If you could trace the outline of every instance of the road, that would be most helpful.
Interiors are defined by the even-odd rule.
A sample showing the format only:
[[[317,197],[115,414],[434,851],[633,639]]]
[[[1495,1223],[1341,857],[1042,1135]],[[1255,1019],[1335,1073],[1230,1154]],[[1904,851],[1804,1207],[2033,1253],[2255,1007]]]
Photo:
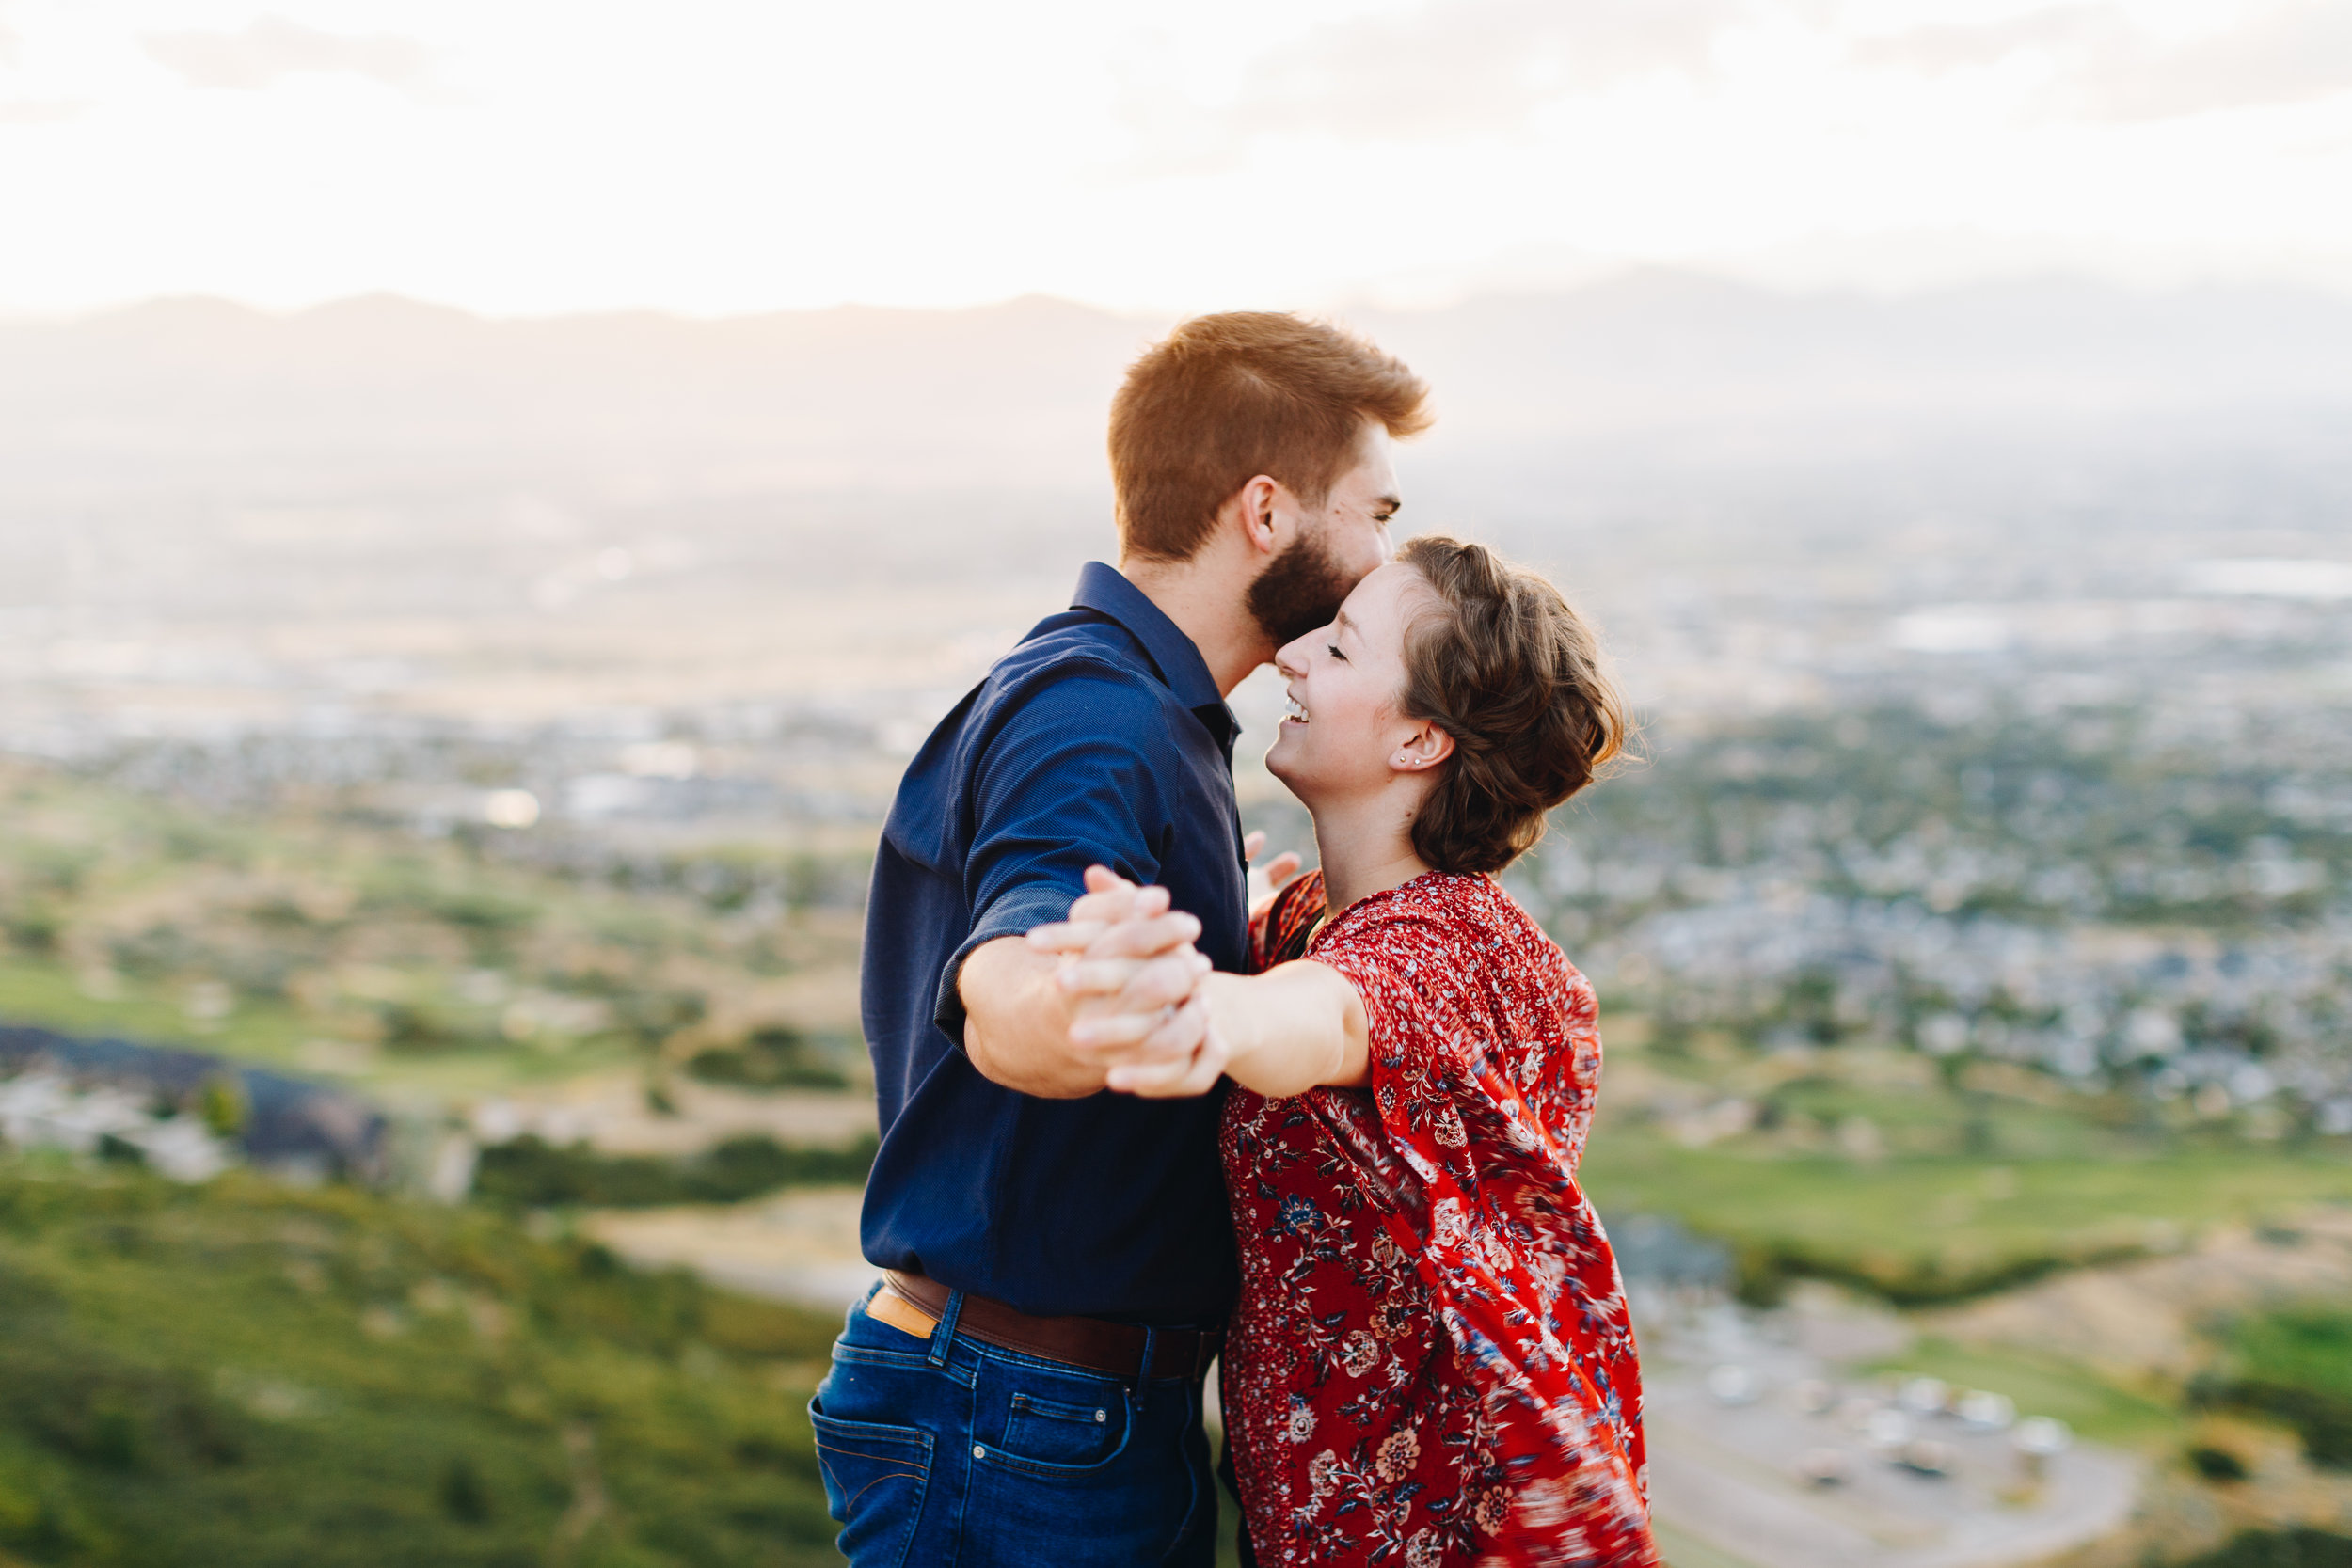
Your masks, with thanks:
[[[1671,1309],[1654,1305],[1645,1336],[1645,1408],[1655,1515],[1670,1534],[1700,1544],[1678,1568],[1984,1568],[2033,1562],[2120,1529],[2131,1514],[2140,1481],[2138,1465],[2126,1455],[2078,1443],[2045,1462],[2036,1480],[2014,1444],[2014,1430],[1973,1430],[1952,1414],[1904,1411],[1879,1381],[1840,1375],[1840,1361],[1887,1355],[1908,1337],[1894,1321],[1819,1296],[1813,1321],[1751,1314],[1720,1301]],[[1898,1435],[1940,1444],[1944,1474],[1923,1474],[1896,1463],[1884,1440]],[[1800,1473],[1805,1463],[1842,1463],[1844,1480],[1819,1485]],[[1736,1403],[1719,1396],[1744,1382]]]

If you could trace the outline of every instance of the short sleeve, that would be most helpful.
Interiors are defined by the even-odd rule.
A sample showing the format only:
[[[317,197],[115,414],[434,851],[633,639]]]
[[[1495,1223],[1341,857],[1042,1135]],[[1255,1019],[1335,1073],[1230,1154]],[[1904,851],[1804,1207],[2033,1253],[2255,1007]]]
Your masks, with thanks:
[[[1445,935],[1432,923],[1408,912],[1358,920],[1316,947],[1311,957],[1343,974],[1360,995],[1366,1009],[1368,1037],[1375,1057],[1399,1057],[1429,1052],[1442,1029],[1440,1002],[1429,992],[1428,982],[1441,973],[1451,956]]]
[[[1565,1180],[1576,1163],[1577,1128],[1530,1097],[1497,1049],[1502,1026],[1482,967],[1498,959],[1469,941],[1443,911],[1413,903],[1400,903],[1329,929],[1309,956],[1345,975],[1361,998],[1367,1017],[1369,1094],[1383,1133],[1397,1154],[1427,1181],[1440,1177],[1474,1188],[1481,1179],[1472,1143],[1511,1150],[1542,1181]]]
[[[1156,883],[1173,832],[1153,757],[1151,736],[1166,723],[1162,705],[1138,676],[1106,666],[1089,664],[1060,670],[1021,695],[984,743],[973,772],[973,831],[962,876],[973,922],[967,938],[942,970],[933,1016],[949,1039],[961,1043],[965,1015],[958,990],[961,964],[974,948],[1067,916],[1071,903],[1084,892],[1084,871],[1098,863],[1138,883]]]
[[[1453,993],[1463,956],[1443,927],[1427,918],[1402,911],[1355,922],[1316,947],[1311,957],[1343,974],[1360,996],[1366,1015],[1370,1087],[1384,1131],[1424,1176],[1463,1145],[1462,1107],[1453,1103],[1459,1095],[1478,1096],[1481,1088],[1469,1058],[1470,1035]]]

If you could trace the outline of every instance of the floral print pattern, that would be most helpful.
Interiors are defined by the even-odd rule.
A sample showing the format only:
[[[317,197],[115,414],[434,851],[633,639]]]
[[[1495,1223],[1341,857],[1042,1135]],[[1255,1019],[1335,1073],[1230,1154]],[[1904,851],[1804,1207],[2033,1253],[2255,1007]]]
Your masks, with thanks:
[[[1222,1113],[1221,1146],[1243,1269],[1243,1293],[1226,1344],[1220,1391],[1252,1548],[1262,1565],[1382,1565],[1386,1568],[1648,1568],[1658,1562],[1647,1520],[1638,1362],[1613,1254],[1574,1176],[1592,1114],[1601,1058],[1592,987],[1492,879],[1433,872],[1351,906],[1326,925],[1320,875],[1295,881],[1252,927],[1255,968],[1307,956],[1341,971],[1363,997],[1371,1036],[1370,1085],[1273,1101],[1233,1086]]]

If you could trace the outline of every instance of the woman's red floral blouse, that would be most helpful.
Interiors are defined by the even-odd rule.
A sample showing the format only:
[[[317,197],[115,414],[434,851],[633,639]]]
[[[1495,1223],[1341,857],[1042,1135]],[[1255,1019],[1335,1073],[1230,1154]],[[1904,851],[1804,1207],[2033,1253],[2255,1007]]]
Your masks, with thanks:
[[[1294,882],[1252,928],[1256,968],[1308,956],[1343,973],[1362,995],[1370,1034],[1370,1085],[1271,1101],[1235,1086],[1223,1112],[1221,1145],[1244,1274],[1242,1296],[1226,1345],[1220,1391],[1252,1547],[1261,1564],[1376,1564],[1406,1568],[1655,1564],[1646,1507],[1638,1365],[1620,1279],[1608,1241],[1575,1180],[1601,1067],[1593,990],[1555,944],[1489,878],[1432,873],[1356,903],[1317,930],[1325,901],[1319,874]]]

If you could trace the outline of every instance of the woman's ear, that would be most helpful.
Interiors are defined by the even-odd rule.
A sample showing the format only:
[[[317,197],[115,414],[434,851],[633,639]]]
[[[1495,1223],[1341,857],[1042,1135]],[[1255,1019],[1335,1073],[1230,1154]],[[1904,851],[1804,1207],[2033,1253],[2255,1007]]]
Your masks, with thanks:
[[[1433,721],[1424,720],[1416,721],[1417,727],[1392,753],[1391,767],[1401,772],[1423,772],[1442,763],[1452,755],[1454,749],[1454,736]]]

